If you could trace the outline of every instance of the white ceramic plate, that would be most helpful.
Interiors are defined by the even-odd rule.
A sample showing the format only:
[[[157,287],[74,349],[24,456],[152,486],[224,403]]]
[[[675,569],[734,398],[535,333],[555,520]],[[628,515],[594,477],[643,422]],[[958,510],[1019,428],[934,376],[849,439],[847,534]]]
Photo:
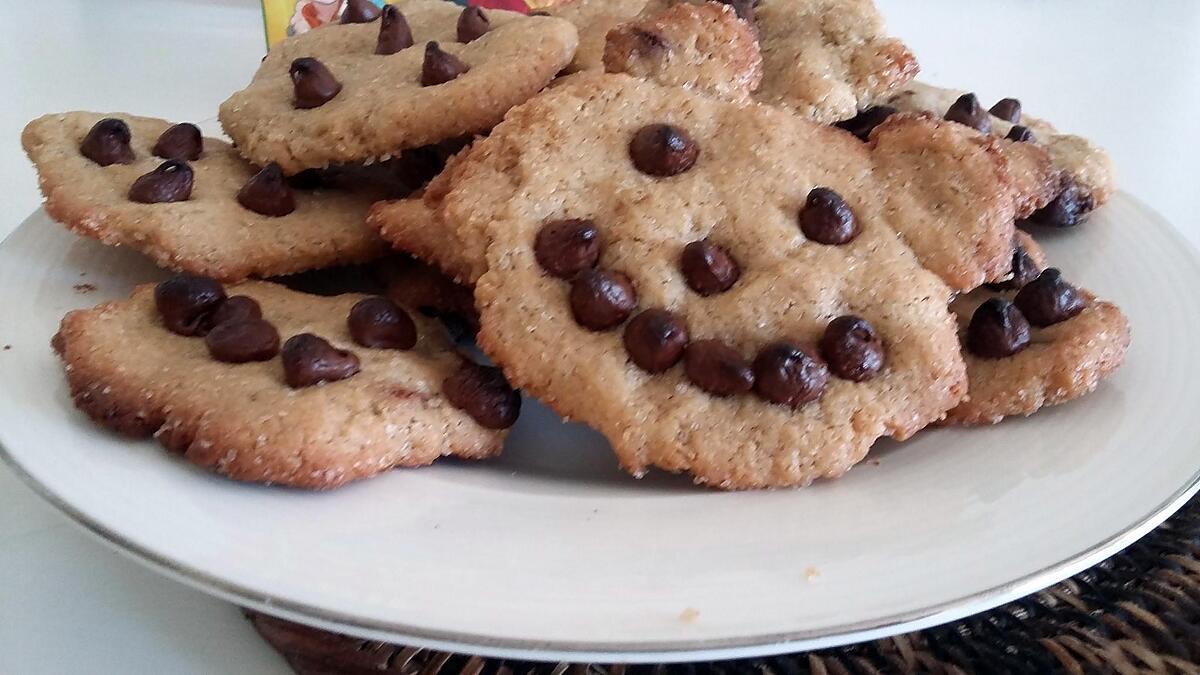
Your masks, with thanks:
[[[978,612],[1068,576],[1117,551],[1160,522],[1196,491],[1200,461],[1199,397],[1200,269],[1196,254],[1159,216],[1122,194],[1079,229],[1050,237],[1045,247],[1070,278],[1119,303],[1131,317],[1135,336],[1126,366],[1096,393],[1078,402],[986,429],[928,431],[904,445],[884,442],[847,477],[802,490],[727,494],[695,488],[684,478],[655,474],[640,482],[619,472],[602,438],[529,402],[502,460],[480,464],[447,461],[429,469],[398,471],[324,495],[239,484],[210,475],[164,453],[155,442],[129,442],[95,427],[73,409],[49,340],[65,311],[124,295],[132,285],[162,276],[138,255],[74,238],[39,211],[0,246],[0,336],[12,346],[0,352],[0,446],[28,482],[76,521],[130,555],[186,583],[266,612],[378,639],[499,656],[637,661],[757,655],[833,645],[918,628]]]

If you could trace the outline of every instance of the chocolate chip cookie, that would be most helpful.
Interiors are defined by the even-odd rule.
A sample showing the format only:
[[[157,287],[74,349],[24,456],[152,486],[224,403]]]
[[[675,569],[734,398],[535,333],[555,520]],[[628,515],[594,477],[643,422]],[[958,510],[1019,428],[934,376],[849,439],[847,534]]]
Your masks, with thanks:
[[[399,151],[489,129],[512,107],[538,92],[572,59],[577,43],[577,32],[568,22],[547,17],[528,17],[512,12],[461,7],[436,0],[401,0],[371,22],[327,25],[281,42],[267,55],[248,87],[230,97],[220,108],[220,123],[245,157],[259,164],[276,163],[288,174],[332,164],[370,161],[396,155]]]
[[[369,204],[386,193],[378,190],[304,189],[292,186],[274,164],[261,169],[246,162],[226,141],[202,137],[195,126],[123,114],[72,112],[44,116],[28,124],[22,135],[22,145],[37,169],[47,212],[75,232],[110,245],[127,246],[149,256],[162,267],[234,281],[251,276],[277,275],[372,259],[386,252],[386,245],[363,223]]]
[[[156,437],[165,447],[193,463],[235,479],[325,490],[396,467],[423,466],[444,455],[479,460],[499,453],[505,432],[519,413],[520,397],[494,369],[477,365],[457,355],[438,324],[385,299],[351,295],[326,298],[303,294],[266,282],[247,282],[227,287],[204,277],[181,276],[135,289],[130,298],[67,314],[52,344],[64,362],[74,404],[101,425],[132,437]]]

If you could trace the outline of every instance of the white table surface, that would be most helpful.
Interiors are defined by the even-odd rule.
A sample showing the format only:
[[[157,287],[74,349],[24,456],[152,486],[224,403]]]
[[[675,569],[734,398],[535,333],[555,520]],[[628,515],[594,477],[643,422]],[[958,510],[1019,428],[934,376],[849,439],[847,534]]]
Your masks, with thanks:
[[[1200,3],[1184,0],[1133,3],[1119,0],[996,0],[968,3],[957,0],[878,0],[894,34],[903,36],[922,62],[924,80],[978,91],[985,105],[1005,96],[1020,97],[1027,112],[1104,144],[1116,160],[1122,188],[1155,207],[1200,247],[1200,219],[1196,205],[1200,174],[1194,154],[1200,147],[1200,52]],[[213,131],[218,102],[248,80],[264,50],[257,0],[58,0],[52,3],[7,2],[0,20],[0,180],[0,237],[15,228],[40,202],[33,171],[20,149],[19,132],[28,120],[43,113],[75,109],[129,112],[197,122]],[[47,506],[0,465],[0,673],[287,673],[285,665],[257,636],[235,608],[156,575],[97,543]],[[0,344],[8,324],[20,317],[0,317]]]

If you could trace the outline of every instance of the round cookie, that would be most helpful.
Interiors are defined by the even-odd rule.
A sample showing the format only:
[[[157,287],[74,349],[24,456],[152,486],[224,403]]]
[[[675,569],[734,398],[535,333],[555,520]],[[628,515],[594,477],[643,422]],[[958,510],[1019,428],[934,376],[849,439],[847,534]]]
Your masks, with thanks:
[[[469,42],[461,43],[457,25],[464,8],[437,0],[406,0],[393,4],[406,20],[415,43],[385,56],[376,53],[382,22],[327,25],[284,41],[270,51],[247,88],[234,94],[220,106],[220,123],[246,157],[259,164],[277,162],[287,174],[338,163],[363,162],[395,155],[401,150],[487,130],[500,121],[506,111],[539,91],[570,61],[577,44],[577,31],[565,21],[496,10],[484,12],[490,29]],[[317,100],[298,100],[295,67],[298,59],[316,59],[332,81],[320,75]],[[422,81],[430,51],[443,63],[457,60],[461,74],[436,84]],[[307,82],[313,69],[307,65],[300,78]]]

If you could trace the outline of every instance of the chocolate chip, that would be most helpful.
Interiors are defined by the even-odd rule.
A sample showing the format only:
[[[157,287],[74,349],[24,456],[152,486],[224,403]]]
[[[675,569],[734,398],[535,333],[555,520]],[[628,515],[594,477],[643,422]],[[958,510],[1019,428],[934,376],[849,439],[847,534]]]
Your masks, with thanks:
[[[873,378],[884,367],[885,355],[882,341],[872,326],[864,319],[850,314],[833,319],[828,325],[819,345],[821,355],[825,360],[833,374],[844,379],[860,382]]]
[[[137,178],[130,187],[128,197],[131,201],[148,204],[187,201],[190,197],[193,185],[193,171],[187,163],[179,160],[167,160],[153,170]]]
[[[1008,140],[1016,142],[1036,142],[1036,137],[1032,131],[1026,127],[1021,125],[1014,125],[1005,138]]]
[[[669,311],[661,309],[650,309],[637,314],[626,326],[623,337],[623,342],[632,362],[647,372],[658,373],[670,369],[682,358],[689,339],[689,334],[685,323],[682,318]]]
[[[242,321],[262,318],[262,311],[259,303],[252,298],[247,296],[240,295],[230,297],[220,304],[211,316],[211,324],[215,326],[232,321]]]
[[[972,353],[983,358],[996,359],[1011,356],[1025,349],[1030,343],[1030,324],[1020,310],[1010,302],[1002,298],[990,298],[976,309],[968,325],[966,336],[966,347]]]
[[[629,144],[629,153],[635,167],[642,172],[655,177],[669,177],[688,171],[695,163],[699,155],[699,147],[686,131],[680,128],[666,124],[652,124],[643,127],[635,133]]]
[[[510,386],[499,368],[483,366],[465,360],[457,371],[443,381],[443,391],[450,403],[468,414],[483,427],[491,429],[503,429],[511,427],[517,421],[520,411],[521,395]]]
[[[179,123],[169,127],[158,138],[152,150],[154,155],[161,158],[185,161],[194,161],[200,158],[203,150],[203,138],[200,130],[196,125],[188,123]]]
[[[382,19],[375,52],[378,55],[390,55],[412,46],[414,42],[410,27],[402,12],[395,5],[387,4],[382,8]]]
[[[697,293],[703,296],[708,296],[724,292],[733,286],[740,277],[741,271],[737,262],[726,249],[708,239],[688,243],[684,248],[681,258],[681,267],[688,286]]]
[[[1028,220],[1039,225],[1061,228],[1072,227],[1082,222],[1085,216],[1095,208],[1095,201],[1091,194],[1087,193],[1074,181],[1070,181],[1059,195],[1046,206],[1033,213]]]
[[[690,343],[686,349],[684,359],[685,374],[691,382],[703,390],[716,396],[728,396],[749,392],[754,386],[754,375],[750,366],[739,352],[719,340],[707,339]]]
[[[590,269],[582,272],[573,281],[569,295],[569,301],[575,320],[582,326],[594,331],[603,331],[621,324],[637,306],[637,292],[631,280],[624,273]]]
[[[299,109],[309,109],[319,107],[336,97],[343,87],[323,63],[314,58],[308,57],[294,59],[290,66],[289,73],[293,83],[294,95],[293,106]]]
[[[171,331],[180,335],[193,336],[205,334],[211,326],[211,315],[225,299],[225,292],[220,282],[208,277],[181,274],[172,277],[158,284],[154,291],[155,304],[165,326]]]
[[[469,70],[469,66],[452,54],[442,50],[436,41],[430,41],[426,46],[420,81],[423,86],[433,86],[443,84],[452,81]]]
[[[855,117],[836,123],[835,126],[851,133],[861,140],[865,142],[869,139],[870,133],[892,115],[898,113],[897,109],[891,106],[883,105],[868,108],[858,113]]]
[[[586,219],[565,219],[549,221],[541,228],[535,238],[534,249],[536,260],[549,274],[559,278],[570,279],[583,270],[592,268],[596,265],[600,252],[600,240],[599,233],[593,221]]]
[[[1023,246],[1018,244],[1015,248],[1012,259],[1011,276],[1008,280],[986,285],[989,289],[998,291],[1005,290],[1018,290],[1038,276],[1040,272],[1037,264],[1029,255]]]
[[[295,200],[291,189],[286,181],[278,164],[270,163],[249,180],[237,193],[237,201],[244,207],[259,214],[274,217],[280,217],[289,214],[295,210]]]
[[[457,38],[460,43],[468,43],[482,36],[490,30],[490,22],[480,7],[470,6],[464,8],[458,18],[456,28]]]
[[[275,327],[268,322],[261,319],[241,319],[216,324],[205,337],[205,342],[210,354],[215,360],[228,363],[240,363],[269,360],[279,353],[280,337]]]
[[[953,103],[944,115],[945,119],[971,127],[982,133],[991,133],[991,121],[989,113],[983,109],[974,93],[969,93],[961,96]]]
[[[753,369],[756,393],[765,400],[795,408],[820,397],[825,390],[829,377],[829,370],[825,362],[810,348],[782,340],[760,350],[753,363]]]
[[[1013,301],[1033,326],[1044,327],[1059,323],[1077,315],[1084,309],[1085,303],[1083,298],[1075,287],[1062,278],[1060,270],[1053,268],[1047,268],[1035,279],[1026,284],[1017,294]]]
[[[799,217],[801,230],[808,239],[827,245],[840,245],[848,243],[858,236],[860,228],[855,215],[843,198],[830,188],[818,187],[810,191]]]
[[[665,38],[659,33],[641,28],[635,27],[631,27],[631,36],[636,44],[635,49],[641,55],[646,56],[659,54],[667,50],[668,44]]]
[[[543,10],[535,10],[528,13],[528,16],[533,17],[537,16],[538,17],[547,17],[551,16],[550,12]]]
[[[130,145],[131,137],[131,132],[128,126],[124,121],[113,118],[105,118],[94,124],[81,142],[80,153],[102,167],[114,164],[128,164],[134,160],[134,153]]]
[[[358,301],[350,311],[348,318],[348,329],[355,342],[363,346],[372,348],[406,350],[411,349],[417,342],[417,329],[411,317],[401,308],[389,299],[382,297],[371,297]]]
[[[381,15],[381,9],[375,3],[370,0],[348,0],[341,16],[340,22],[343,24],[360,23],[368,23],[373,21]]]
[[[999,101],[990,108],[989,113],[1013,124],[1017,124],[1021,121],[1022,109],[1020,101],[1014,98],[1004,98]]]
[[[354,353],[336,348],[324,339],[310,333],[303,333],[290,338],[282,345],[281,356],[286,384],[295,389],[315,385],[322,382],[339,381],[350,377],[360,371],[360,361]]]

